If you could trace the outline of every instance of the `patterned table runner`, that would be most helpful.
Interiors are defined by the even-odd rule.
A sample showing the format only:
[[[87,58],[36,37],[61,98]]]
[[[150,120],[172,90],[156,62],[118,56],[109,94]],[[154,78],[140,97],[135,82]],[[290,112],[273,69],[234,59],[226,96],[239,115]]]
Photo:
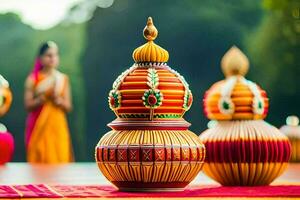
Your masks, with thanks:
[[[113,186],[94,185],[82,186],[60,185],[50,185],[39,184],[37,185],[15,185],[17,186],[0,185],[0,198],[61,198],[65,197],[72,198],[101,197],[110,198],[147,197],[147,198],[164,197],[172,198],[189,197],[193,198],[198,197],[300,197],[300,185],[282,185],[270,186],[248,187],[234,187],[212,186],[198,186],[194,185],[189,187],[183,192],[170,192],[148,193],[143,192],[139,193],[119,192]]]

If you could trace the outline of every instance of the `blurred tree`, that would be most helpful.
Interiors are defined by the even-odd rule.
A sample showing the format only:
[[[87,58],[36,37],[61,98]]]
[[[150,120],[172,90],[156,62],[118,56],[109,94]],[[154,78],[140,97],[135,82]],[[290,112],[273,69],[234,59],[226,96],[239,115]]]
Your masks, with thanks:
[[[1,123],[4,123],[13,134],[15,139],[16,147],[15,151],[14,160],[24,160],[25,155],[24,152],[24,133],[25,113],[23,105],[23,87],[26,75],[29,71],[29,67],[33,61],[34,53],[34,49],[36,49],[32,43],[32,36],[36,32],[30,27],[21,23],[20,19],[17,15],[9,13],[10,14],[0,15],[0,30],[1,34],[0,43],[0,69],[0,73],[10,82],[10,86],[13,93],[13,102],[10,110],[5,117],[0,119]]]
[[[65,26],[61,25],[49,30],[43,31],[34,30],[30,26],[24,25],[16,14],[5,14],[0,16],[0,30],[1,34],[0,41],[0,72],[10,83],[14,98],[11,109],[5,117],[0,119],[14,135],[16,144],[16,148],[14,158],[15,161],[25,161],[24,140],[24,134],[26,113],[23,104],[23,92],[25,79],[32,69],[34,60],[38,47],[42,41],[53,40],[57,42],[60,48],[61,56],[61,70],[69,75],[71,80],[74,105],[74,110],[70,115],[70,126],[73,142],[75,147],[82,147],[74,149],[78,160],[84,160],[86,147],[85,138],[85,98],[84,86],[82,77],[80,59],[84,48],[85,28],[85,24]]]
[[[266,12],[265,16],[261,24],[251,36],[246,39],[247,47],[250,57],[251,62],[254,66],[251,74],[268,92],[271,102],[269,120],[273,122],[278,126],[282,125],[285,121],[286,116],[292,114],[300,115],[300,108],[299,104],[300,100],[300,96],[299,89],[300,81],[299,77],[300,73],[300,66],[299,62],[300,54],[300,0],[265,0],[264,5]]]
[[[23,86],[25,78],[30,72],[39,43],[45,40],[54,40],[59,44],[61,53],[61,70],[70,75],[74,100],[74,110],[70,116],[70,123],[77,160],[93,161],[94,147],[101,136],[108,130],[106,124],[115,118],[114,114],[110,111],[107,102],[107,96],[114,80],[121,72],[132,65],[133,61],[131,55],[134,49],[144,43],[142,32],[148,16],[152,16],[155,24],[159,31],[159,35],[156,42],[169,51],[170,55],[169,65],[183,75],[189,83],[194,95],[194,104],[191,110],[185,116],[188,121],[192,122],[192,128],[197,134],[205,129],[207,121],[202,114],[202,100],[204,92],[216,81],[224,77],[220,69],[220,59],[229,48],[234,44],[244,49],[245,37],[255,29],[262,16],[261,1],[231,0],[224,2],[216,0],[205,0],[201,1],[195,0],[184,1],[178,0],[152,0],[151,2],[144,0],[116,0],[110,8],[97,8],[91,20],[84,24],[75,25],[65,22],[51,29],[44,31],[37,31],[23,24],[17,16],[12,14],[0,15],[0,29],[1,33],[0,44],[0,71],[10,82],[15,98],[11,110],[4,119],[1,119],[14,134],[17,142],[15,160],[24,160],[24,154],[20,154],[24,149],[23,141],[25,117],[25,112],[23,108]],[[81,59],[84,67],[81,69]]]
[[[238,1],[234,0],[225,1],[211,0],[200,1],[196,0],[185,1],[177,0],[168,1],[154,0],[150,1],[132,0],[116,0],[111,7],[104,9],[98,8],[95,12],[93,17],[87,24],[87,45],[84,57],[84,75],[86,82],[86,89],[88,102],[87,107],[87,129],[89,154],[93,153],[95,144],[103,134],[109,130],[105,125],[116,117],[110,110],[107,103],[107,97],[113,82],[119,74],[132,65],[133,61],[131,57],[133,50],[145,42],[142,32],[148,16],[152,16],[160,34],[155,42],[169,51],[170,57],[168,64],[181,73],[187,80],[194,95],[194,104],[191,110],[186,114],[185,118],[192,123],[192,128],[197,134],[205,129],[207,121],[202,114],[202,100],[205,90],[209,88],[212,83],[223,78],[219,65],[221,57],[234,43],[243,49],[244,35],[249,33],[259,23],[262,13],[260,0],[249,1],[245,0]]]

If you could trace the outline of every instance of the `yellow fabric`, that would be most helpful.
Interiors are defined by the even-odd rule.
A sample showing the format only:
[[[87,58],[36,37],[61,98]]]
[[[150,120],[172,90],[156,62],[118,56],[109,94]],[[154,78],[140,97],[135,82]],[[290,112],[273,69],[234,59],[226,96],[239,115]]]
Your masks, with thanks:
[[[69,162],[73,161],[72,156],[71,144],[69,134],[66,117],[64,112],[59,108],[55,107],[50,101],[44,105],[42,110],[33,130],[31,138],[28,146],[27,157],[28,162],[39,163],[62,163]]]
[[[73,158],[72,147],[69,132],[67,121],[64,111],[60,108],[55,105],[50,101],[47,101],[44,105],[34,126],[28,146],[27,153],[27,158],[28,162],[35,163],[63,163],[72,162]]]

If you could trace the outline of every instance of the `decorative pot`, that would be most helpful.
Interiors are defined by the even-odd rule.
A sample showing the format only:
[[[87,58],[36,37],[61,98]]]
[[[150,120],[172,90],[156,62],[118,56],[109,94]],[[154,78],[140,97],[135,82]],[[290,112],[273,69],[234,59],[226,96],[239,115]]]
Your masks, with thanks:
[[[280,131],[286,135],[289,139],[291,143],[292,149],[291,162],[300,162],[300,133],[299,118],[296,116],[288,116],[286,120],[286,125],[282,126],[280,129]]]
[[[0,117],[4,115],[9,109],[11,105],[12,100],[12,96],[11,92],[9,88],[9,84],[0,74]]]
[[[11,134],[9,133],[4,125],[0,123],[0,159],[0,165],[2,165],[10,161],[11,161],[14,150],[14,140]]]
[[[14,149],[14,140],[12,136],[7,130],[7,129],[4,125],[0,123],[0,165],[2,165],[10,161],[12,157]],[[9,87],[9,83],[7,81],[1,74],[0,76],[0,117],[4,115],[9,110],[12,100],[12,95]]]
[[[291,153],[291,148],[287,137],[283,134],[275,127],[263,121],[267,114],[269,104],[266,92],[254,83],[244,78],[244,76],[247,72],[249,63],[247,57],[236,47],[232,47],[225,55],[222,60],[222,69],[227,79],[216,83],[206,92],[204,99],[204,111],[207,117],[212,120],[217,120],[216,124],[207,130],[203,132],[200,136],[206,147],[207,154],[204,172],[222,185],[243,185],[247,186],[258,185],[268,185],[286,169]]]
[[[121,74],[114,83],[112,89],[109,94],[109,105],[118,118],[108,125],[112,130],[103,136],[96,147],[96,160],[100,170],[108,180],[121,190],[126,191],[164,191],[183,190],[185,186],[191,182],[202,168],[205,156],[205,149],[199,138],[187,128],[191,125],[182,118],[184,114],[190,107],[192,103],[192,94],[187,83],[181,75],[167,65],[169,55],[166,50],[154,43],[154,41],[157,36],[158,32],[153,23],[150,17],[144,30],[144,36],[148,42],[136,49],[133,53],[133,58],[135,62],[132,67]]]

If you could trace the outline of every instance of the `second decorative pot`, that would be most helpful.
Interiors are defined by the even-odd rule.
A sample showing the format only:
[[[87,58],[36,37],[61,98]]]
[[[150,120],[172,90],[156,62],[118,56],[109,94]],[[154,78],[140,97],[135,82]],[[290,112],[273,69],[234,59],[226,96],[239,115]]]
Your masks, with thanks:
[[[261,89],[258,85],[248,80],[244,77],[248,70],[248,58],[236,47],[232,47],[225,55],[222,60],[222,69],[227,79],[215,83],[206,93],[204,99],[204,110],[207,117],[212,120],[217,120],[215,125],[202,133],[200,136],[206,147],[207,154],[204,168],[204,172],[222,185],[236,185],[241,186],[268,185],[286,169],[291,153],[291,147],[288,138],[276,128],[263,120],[267,114],[269,102],[265,91]]]
[[[300,133],[299,118],[296,116],[288,116],[286,120],[286,125],[282,126],[280,129],[280,131],[288,137],[291,143],[292,151],[291,159],[290,162],[300,162]]]

